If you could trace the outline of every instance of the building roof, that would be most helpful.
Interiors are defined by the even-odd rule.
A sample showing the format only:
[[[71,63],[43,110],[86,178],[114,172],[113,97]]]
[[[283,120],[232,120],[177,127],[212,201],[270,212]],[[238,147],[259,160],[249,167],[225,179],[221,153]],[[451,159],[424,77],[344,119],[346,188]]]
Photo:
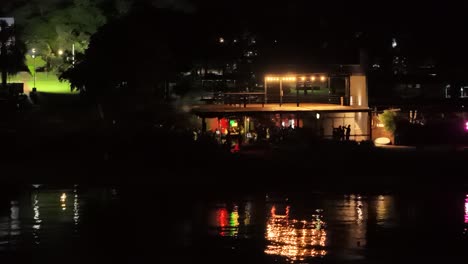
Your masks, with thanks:
[[[273,104],[265,104],[263,107],[262,104],[247,104],[246,107],[236,105],[212,104],[196,105],[192,106],[192,112],[200,116],[213,117],[234,114],[276,113],[281,113],[279,112],[288,113],[323,112],[366,112],[370,111],[370,107],[356,106],[344,106],[333,104],[307,103],[301,103],[299,107],[295,104],[284,104],[281,106],[277,103]]]
[[[268,74],[295,74],[318,73],[334,74],[341,75],[339,74],[348,75],[352,74],[357,75],[363,75],[364,71],[360,64],[350,64],[346,65],[340,64],[330,64],[326,65],[322,64],[273,64],[265,67],[264,72]]]

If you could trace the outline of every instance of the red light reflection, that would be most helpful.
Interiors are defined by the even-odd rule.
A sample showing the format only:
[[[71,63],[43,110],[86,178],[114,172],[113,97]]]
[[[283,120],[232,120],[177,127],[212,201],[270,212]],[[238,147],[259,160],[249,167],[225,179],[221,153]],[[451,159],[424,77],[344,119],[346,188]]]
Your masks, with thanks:
[[[217,212],[217,223],[220,228],[220,232],[218,233],[222,236],[225,236],[226,234],[224,226],[225,227],[226,227],[228,223],[227,216],[228,213],[226,208],[219,208]]]

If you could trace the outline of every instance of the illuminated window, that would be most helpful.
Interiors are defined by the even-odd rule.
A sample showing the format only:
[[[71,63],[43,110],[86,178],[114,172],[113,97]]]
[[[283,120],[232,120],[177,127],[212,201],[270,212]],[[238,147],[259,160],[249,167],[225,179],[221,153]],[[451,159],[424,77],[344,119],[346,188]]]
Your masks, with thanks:
[[[237,127],[238,125],[238,124],[237,120],[230,120],[229,124],[230,122],[230,127]]]

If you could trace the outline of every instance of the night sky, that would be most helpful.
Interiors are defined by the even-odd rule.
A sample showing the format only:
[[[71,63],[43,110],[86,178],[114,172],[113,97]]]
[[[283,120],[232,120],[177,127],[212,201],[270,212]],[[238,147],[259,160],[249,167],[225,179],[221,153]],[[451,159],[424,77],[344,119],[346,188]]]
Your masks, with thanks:
[[[276,3],[272,1],[255,1],[243,0],[231,1],[209,0],[148,0],[160,7],[167,7],[192,14],[198,14],[205,21],[206,27],[213,31],[213,34],[227,35],[245,31],[254,32],[269,40],[280,40],[286,49],[293,48],[306,51],[308,49],[335,45],[337,49],[364,47],[370,50],[390,47],[392,38],[397,38],[401,48],[410,53],[424,57],[429,54],[441,57],[462,58],[466,55],[465,41],[468,30],[468,21],[465,17],[468,10],[467,3],[440,1],[346,1],[342,0],[328,1],[295,0]],[[24,0],[1,0],[2,16],[8,16],[7,7],[16,4],[24,2]],[[42,3],[71,0],[49,0],[45,2],[37,0]]]

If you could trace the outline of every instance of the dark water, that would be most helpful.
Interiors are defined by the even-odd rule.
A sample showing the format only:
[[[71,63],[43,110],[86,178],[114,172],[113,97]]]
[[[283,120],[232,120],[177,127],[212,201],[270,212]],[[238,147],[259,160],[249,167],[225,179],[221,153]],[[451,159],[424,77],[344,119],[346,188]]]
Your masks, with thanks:
[[[448,261],[452,263],[467,263],[468,197],[466,193],[445,191],[384,193],[321,193],[317,192],[285,193],[230,193],[204,194],[173,189],[163,191],[152,187],[89,187],[73,184],[68,186],[28,185],[11,188],[2,188],[0,195],[0,259],[9,263],[390,263],[409,261]]]
[[[85,188],[72,184],[68,186],[55,187],[43,185],[30,185],[1,188],[0,197],[0,259],[7,260],[13,263],[46,263],[50,262],[57,263],[61,262],[66,263],[96,263],[107,255],[112,247],[118,246],[113,239],[117,237],[115,229],[119,221],[119,194],[117,188],[101,188],[97,189]]]

